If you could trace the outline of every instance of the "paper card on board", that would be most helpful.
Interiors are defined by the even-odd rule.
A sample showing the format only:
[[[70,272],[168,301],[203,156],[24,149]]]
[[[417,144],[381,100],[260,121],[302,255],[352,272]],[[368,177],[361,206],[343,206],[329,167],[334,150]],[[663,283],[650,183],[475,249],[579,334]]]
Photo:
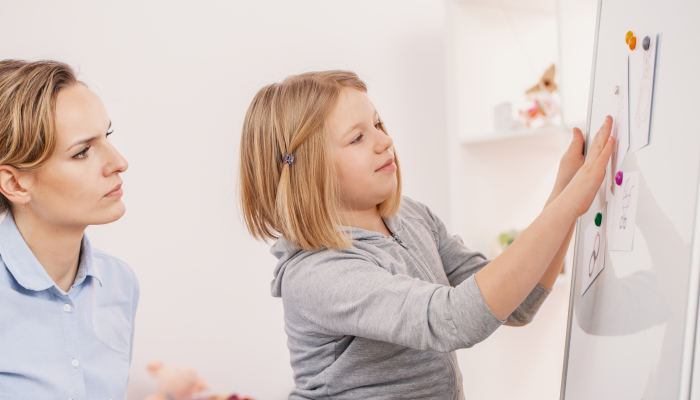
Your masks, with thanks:
[[[637,209],[637,204],[640,182],[640,172],[623,172],[621,185],[616,187],[611,226],[609,230],[609,240],[608,245],[610,251],[632,251]]]
[[[582,271],[581,288],[581,295],[583,296],[597,276],[604,268],[605,262],[606,226],[607,202],[599,211],[602,215],[600,227],[595,225],[595,216],[584,233],[583,260],[580,266]]]
[[[629,58],[626,54],[623,61],[620,65],[620,74],[615,85],[611,90],[612,94],[611,115],[613,119],[611,134],[616,140],[615,147],[611,156],[612,164],[612,172],[613,176],[619,170],[622,163],[629,148],[630,141],[629,122]]]
[[[629,104],[630,110],[630,151],[634,152],[648,145],[649,141],[651,111],[653,96],[654,78],[657,40],[657,34],[651,34],[647,36],[640,35],[638,41],[637,49],[630,54],[630,100]],[[647,50],[644,49],[644,43],[647,37],[649,38],[649,46]]]
[[[611,89],[611,105],[610,114],[613,119],[611,132],[611,136],[615,138],[615,146],[606,170],[605,194],[608,201],[608,214],[607,235],[610,236],[610,231],[612,224],[612,220],[615,189],[614,178],[615,174],[619,171],[629,148],[630,139],[629,126],[629,56],[625,54],[619,65],[620,65],[619,75],[615,84]]]

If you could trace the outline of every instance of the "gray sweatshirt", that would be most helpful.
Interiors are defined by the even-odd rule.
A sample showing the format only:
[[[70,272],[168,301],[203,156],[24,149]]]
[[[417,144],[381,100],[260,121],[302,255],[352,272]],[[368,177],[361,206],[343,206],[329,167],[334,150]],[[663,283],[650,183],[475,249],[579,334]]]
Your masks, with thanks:
[[[449,234],[442,222],[425,206],[404,196],[398,216],[383,219],[394,238],[358,228],[346,228],[354,241],[354,247],[344,250],[301,250],[281,237],[270,250],[279,260],[274,272],[272,295],[283,300],[285,325],[296,387],[290,395],[289,399],[463,399],[462,378],[454,350],[471,347],[485,339],[503,324],[519,326],[530,322],[549,292],[538,284],[520,306],[504,321],[498,319],[487,306],[474,279],[474,274],[490,262],[482,254],[468,249],[458,236]]]

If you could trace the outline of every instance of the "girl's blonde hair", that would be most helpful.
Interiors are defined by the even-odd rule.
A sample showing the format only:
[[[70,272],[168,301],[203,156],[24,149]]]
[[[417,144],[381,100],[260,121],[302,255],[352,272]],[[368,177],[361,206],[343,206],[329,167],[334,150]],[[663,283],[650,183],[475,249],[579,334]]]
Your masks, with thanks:
[[[240,190],[245,223],[252,236],[261,240],[273,240],[281,236],[302,249],[346,248],[351,246],[351,242],[342,226],[338,210],[338,186],[326,124],[326,120],[336,104],[342,89],[347,87],[367,92],[366,86],[355,73],[347,71],[323,71],[290,76],[281,82],[263,87],[255,96],[247,112],[243,126],[240,151]],[[394,151],[398,186],[391,196],[377,206],[382,216],[396,215],[401,199],[401,180],[399,164]],[[293,164],[284,163],[286,154],[293,154]],[[387,132],[381,123],[381,131]]]
[[[48,60],[32,62],[17,60],[0,60],[0,165],[9,165],[21,170],[35,170],[48,160],[53,153],[56,144],[55,111],[56,97],[60,90],[79,82],[72,68],[64,63]],[[0,193],[0,214],[10,210],[10,201]]]

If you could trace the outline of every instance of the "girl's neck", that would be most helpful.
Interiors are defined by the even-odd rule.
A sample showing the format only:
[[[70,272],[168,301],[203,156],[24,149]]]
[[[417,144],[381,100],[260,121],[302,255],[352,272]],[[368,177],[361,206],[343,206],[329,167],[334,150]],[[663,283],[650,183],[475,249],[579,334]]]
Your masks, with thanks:
[[[13,216],[18,229],[29,248],[52,280],[65,292],[69,291],[75,279],[77,273],[82,239],[86,227],[74,226],[70,227],[52,224],[39,217],[30,210],[23,209],[13,210]]]
[[[346,209],[341,212],[341,219],[344,225],[380,233],[387,236],[392,236],[392,234],[386,226],[379,212],[378,208],[375,206],[365,210],[360,210]]]

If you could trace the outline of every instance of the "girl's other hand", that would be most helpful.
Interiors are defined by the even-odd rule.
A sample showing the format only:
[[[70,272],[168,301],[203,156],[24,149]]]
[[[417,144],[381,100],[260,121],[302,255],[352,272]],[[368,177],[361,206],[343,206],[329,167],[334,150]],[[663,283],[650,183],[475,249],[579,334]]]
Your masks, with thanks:
[[[568,206],[571,207],[577,216],[584,214],[590,207],[605,177],[607,164],[613,150],[615,139],[610,136],[612,125],[612,118],[607,116],[603,125],[596,135],[583,164],[576,173],[564,190],[561,196]],[[569,149],[566,154],[573,150]]]
[[[557,195],[563,191],[584,163],[583,149],[584,139],[582,131],[578,128],[573,128],[573,138],[571,144],[562,157],[559,166],[554,188]]]

